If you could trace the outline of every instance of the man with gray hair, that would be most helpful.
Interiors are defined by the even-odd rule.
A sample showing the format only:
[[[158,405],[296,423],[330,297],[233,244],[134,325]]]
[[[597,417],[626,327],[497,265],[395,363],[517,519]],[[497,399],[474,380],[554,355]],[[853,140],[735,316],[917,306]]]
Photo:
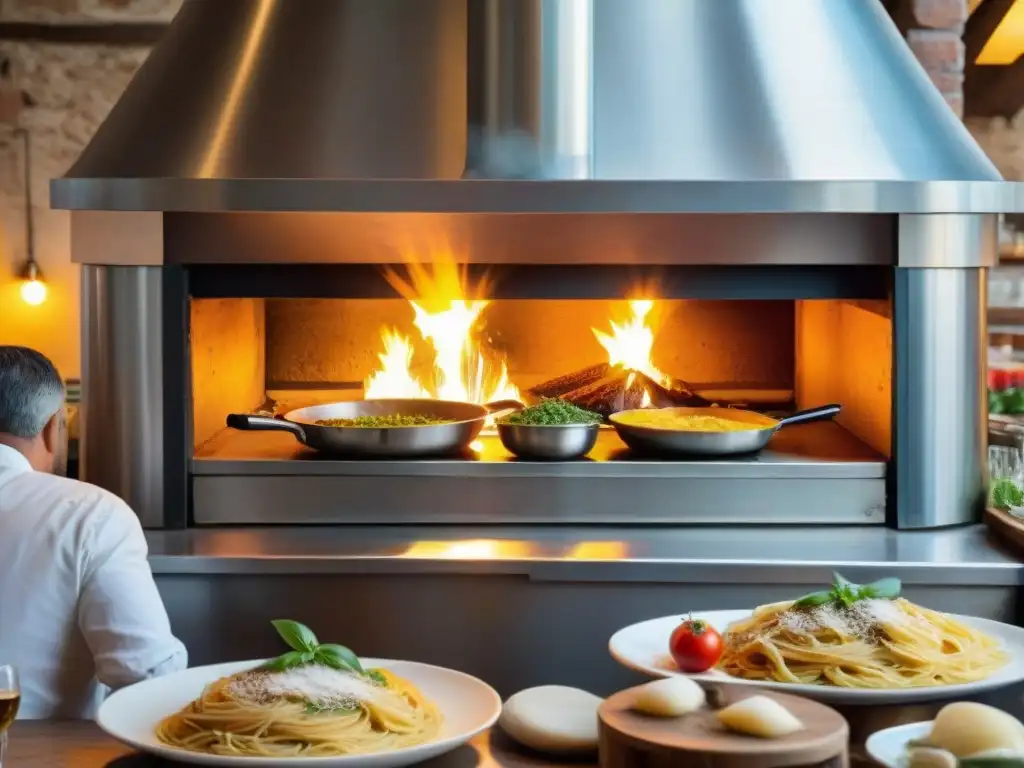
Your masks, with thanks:
[[[97,487],[65,478],[67,438],[64,384],[56,368],[44,355],[24,347],[0,346],[0,664],[13,664],[20,673],[22,696],[19,718],[92,717],[107,690],[186,667],[186,649],[171,633],[168,617],[148,566],[146,539],[136,515],[120,498]]]

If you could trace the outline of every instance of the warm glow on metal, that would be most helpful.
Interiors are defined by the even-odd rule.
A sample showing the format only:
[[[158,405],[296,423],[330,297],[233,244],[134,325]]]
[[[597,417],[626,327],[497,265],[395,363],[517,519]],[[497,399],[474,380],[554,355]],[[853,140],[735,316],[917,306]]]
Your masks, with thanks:
[[[625,558],[628,554],[628,544],[618,541],[583,541],[573,546],[566,555],[566,559],[577,560],[619,560]]]
[[[24,280],[20,289],[21,299],[30,306],[39,306],[46,300],[48,293],[46,283],[39,279]]]
[[[1009,10],[982,49],[975,62],[980,65],[1011,65],[1024,53],[1024,2],[1017,0]]]
[[[489,560],[518,559],[531,556],[531,545],[524,541],[479,539],[459,541],[422,541],[412,544],[402,556],[410,558],[444,559],[455,560]]]

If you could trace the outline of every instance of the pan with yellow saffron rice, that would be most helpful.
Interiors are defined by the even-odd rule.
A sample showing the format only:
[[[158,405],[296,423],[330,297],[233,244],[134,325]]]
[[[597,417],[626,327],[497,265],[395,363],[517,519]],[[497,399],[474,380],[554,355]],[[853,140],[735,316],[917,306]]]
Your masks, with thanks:
[[[609,420],[623,441],[631,449],[647,453],[682,454],[716,456],[753,453],[764,448],[780,428],[815,421],[831,419],[840,412],[840,405],[830,404],[817,408],[801,411],[779,420],[753,411],[719,407],[697,408],[684,407],[656,409],[639,409],[623,411],[610,415]]]
[[[413,662],[362,660],[345,646],[320,642],[309,628],[295,621],[279,620],[272,623],[290,650],[275,659],[199,667],[142,682],[114,693],[101,707],[97,721],[109,734],[137,748],[179,762],[229,766],[246,765],[301,766],[329,768],[394,767],[416,763],[447,752],[492,726],[501,710],[500,696],[483,682],[455,671]]]
[[[950,614],[923,607],[902,596],[900,580],[891,577],[862,586],[837,575],[830,589],[744,611],[695,612],[686,622],[710,628],[722,636],[715,657],[705,671],[689,674],[679,669],[674,639],[684,613],[634,624],[615,633],[608,646],[618,661],[638,671],[664,676],[687,674],[697,680],[734,682],[786,691],[833,704],[896,704],[971,696],[1024,681],[1024,629],[996,621]]]

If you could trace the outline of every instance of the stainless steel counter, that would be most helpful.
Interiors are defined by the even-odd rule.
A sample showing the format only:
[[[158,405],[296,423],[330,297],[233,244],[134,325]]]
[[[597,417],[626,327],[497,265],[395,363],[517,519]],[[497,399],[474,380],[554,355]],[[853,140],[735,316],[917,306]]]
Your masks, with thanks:
[[[153,569],[175,631],[186,644],[194,665],[278,653],[278,641],[268,622],[281,617],[295,618],[366,656],[406,658],[458,668],[487,680],[506,696],[528,685],[570,684],[607,694],[641,680],[615,663],[607,652],[607,640],[617,629],[640,620],[689,611],[747,608],[792,597],[829,582],[833,569],[861,582],[890,575],[904,579],[906,597],[931,608],[1006,621],[1018,621],[1023,565],[988,541],[981,526],[919,533],[864,527],[410,526],[230,528],[148,533]]]
[[[983,526],[927,531],[897,531],[859,526],[797,527],[719,527],[523,526],[351,526],[326,528],[316,527],[230,528],[148,532],[152,567],[158,575],[217,574],[302,575],[325,574],[440,574],[523,575],[534,581],[641,582],[724,584],[819,584],[827,581],[833,569],[857,580],[893,574],[909,585],[1010,586],[1024,583],[1024,565],[987,537]]]

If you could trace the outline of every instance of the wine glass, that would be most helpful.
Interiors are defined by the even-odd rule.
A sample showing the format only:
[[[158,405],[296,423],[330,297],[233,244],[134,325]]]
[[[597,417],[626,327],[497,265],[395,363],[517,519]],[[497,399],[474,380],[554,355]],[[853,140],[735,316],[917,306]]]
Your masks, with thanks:
[[[0,768],[3,768],[7,742],[7,731],[17,714],[20,702],[20,689],[17,671],[12,665],[0,665]]]

